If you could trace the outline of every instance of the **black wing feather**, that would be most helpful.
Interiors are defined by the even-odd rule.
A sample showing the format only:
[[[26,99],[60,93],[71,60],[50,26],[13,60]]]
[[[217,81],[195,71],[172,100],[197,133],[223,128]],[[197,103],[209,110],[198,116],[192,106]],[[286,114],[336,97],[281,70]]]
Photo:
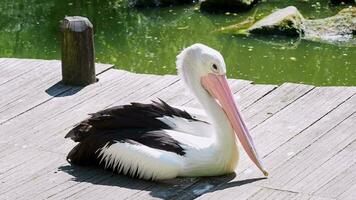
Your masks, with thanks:
[[[110,145],[116,142],[126,142],[138,145],[143,145],[176,153],[176,154],[181,155],[185,154],[184,150],[178,141],[167,135],[163,129],[170,129],[170,127],[157,118],[165,116],[175,116],[196,121],[190,114],[185,111],[170,106],[162,100],[159,102],[153,101],[153,104],[132,103],[128,105],[117,106],[110,108],[91,114],[91,117],[81,122],[68,132],[65,138],[70,138],[76,142],[80,142],[71,151],[67,156],[67,160],[72,163],[83,165],[95,165],[99,164],[98,155],[99,155],[98,150],[106,145]]]

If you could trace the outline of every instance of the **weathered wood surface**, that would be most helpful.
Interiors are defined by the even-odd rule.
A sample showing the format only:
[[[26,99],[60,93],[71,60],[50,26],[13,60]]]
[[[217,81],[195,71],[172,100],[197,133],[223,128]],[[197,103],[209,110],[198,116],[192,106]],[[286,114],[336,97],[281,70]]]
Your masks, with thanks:
[[[62,138],[73,125],[86,118],[87,114],[111,106],[135,101],[144,102],[160,98],[173,105],[200,107],[195,99],[185,91],[181,82],[177,76],[169,75],[164,76],[136,74],[112,69],[110,65],[96,65],[99,82],[85,87],[69,87],[61,84],[60,61],[54,61],[0,58],[0,199],[179,199],[325,199],[356,199],[356,87],[317,87],[299,84],[285,83],[280,86],[253,84],[249,81],[241,80],[228,80],[265,164],[271,175],[266,180],[242,151],[240,163],[235,174],[219,177],[195,178],[182,178],[161,182],[151,182],[127,178],[100,169],[73,167],[65,161],[66,153],[75,145],[72,141]]]
[[[63,84],[84,86],[90,84],[95,83],[96,81],[95,65],[94,60],[95,60],[94,49],[93,24],[86,17],[76,16],[66,16],[62,22],[61,27],[61,35],[62,77]]]

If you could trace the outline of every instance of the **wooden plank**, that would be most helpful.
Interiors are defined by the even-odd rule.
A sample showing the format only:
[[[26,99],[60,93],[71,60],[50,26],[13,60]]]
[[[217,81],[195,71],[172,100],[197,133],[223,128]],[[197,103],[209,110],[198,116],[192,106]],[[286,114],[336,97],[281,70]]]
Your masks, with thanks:
[[[240,110],[243,110],[251,104],[256,101],[268,94],[268,93],[272,91],[277,87],[274,85],[253,85],[251,84],[243,88],[240,89],[242,90],[233,91],[235,100],[240,108]],[[201,105],[195,100],[193,100],[186,104],[183,105],[185,106],[192,107],[201,108]]]
[[[31,155],[26,154],[28,155],[26,157],[22,157],[23,155],[24,154],[20,151],[23,149],[21,146],[17,146],[9,144],[3,144],[5,143],[1,144],[7,148],[1,152],[0,163],[0,179],[8,172],[19,165],[20,165],[25,162],[29,159],[31,159]],[[16,162],[12,161],[14,160],[18,160]],[[23,159],[18,159],[21,158]]]
[[[306,95],[301,97],[296,101],[257,126],[256,128],[252,129],[252,135],[256,143],[260,153],[263,157],[269,154],[282,145],[309,127],[329,113],[332,110],[336,108],[352,96],[356,92],[356,88],[346,87],[321,87],[313,90]],[[240,168],[245,169],[244,165],[249,162],[242,162]]]
[[[21,185],[21,189],[14,188],[9,192],[5,193],[5,195],[9,195],[9,193],[17,195],[13,197],[21,197],[24,199],[40,199],[55,198],[57,195],[47,195],[50,194],[55,194],[59,193],[63,190],[68,190],[68,192],[73,191],[72,187],[79,183],[83,186],[87,187],[96,182],[98,182],[105,177],[110,177],[112,174],[105,171],[96,169],[88,168],[71,167],[66,163],[60,163],[64,161],[54,163],[57,165],[52,165],[47,167],[46,171],[37,176],[35,180],[26,181]],[[92,177],[96,177],[95,179]],[[33,187],[37,187],[34,189]]]
[[[278,190],[270,188],[263,188],[248,198],[250,200],[258,200],[262,199],[267,200],[278,200],[291,199],[295,199],[298,197],[298,193],[295,192]]]
[[[307,199],[310,200],[336,200],[334,199],[325,197],[315,196],[311,196]],[[298,200],[300,199],[295,199]]]
[[[247,199],[250,200],[254,199],[258,200],[262,199],[265,200],[269,199],[272,200],[276,200],[280,199],[282,200],[286,199],[291,200],[334,200],[334,199],[323,197],[318,196],[314,196],[309,194],[300,193],[292,191],[288,191],[277,189],[258,186],[250,184],[243,184],[245,185],[230,186],[226,186],[220,189],[214,190],[204,195],[197,198],[197,200],[216,199],[236,199],[243,200]],[[229,182],[230,185],[234,182]]]
[[[27,65],[24,66],[22,62],[18,59],[9,59],[4,62],[1,63],[0,68],[0,86],[9,82],[29,72],[30,71],[35,69],[35,66],[40,65],[38,61],[34,60],[31,60],[26,63]]]
[[[50,99],[68,90],[73,87],[60,84],[60,61],[39,61],[35,62],[32,70],[5,83],[0,88],[0,92],[6,94],[0,101],[0,124],[5,122]],[[112,67],[109,65],[98,64],[97,73],[99,74]],[[28,63],[32,63],[34,60],[20,60],[21,65],[20,69],[22,69],[29,66]],[[25,87],[31,84],[31,87]]]
[[[169,90],[174,92],[173,93],[171,92],[164,95],[166,101],[170,104],[180,106],[184,106],[200,108],[201,107],[200,105],[190,92],[186,88],[183,82],[182,83],[181,81],[177,83],[178,88],[174,88],[177,90]],[[239,80],[233,80],[229,79],[229,84],[232,91],[232,92],[236,92],[250,85],[251,81]]]
[[[338,196],[338,199],[349,200],[354,200],[356,195],[356,184],[354,184],[354,185],[349,188],[349,189]]]
[[[4,84],[0,88],[0,92],[7,95],[0,100],[0,117],[1,115],[0,124],[19,113],[12,109],[21,109],[21,104],[24,104],[26,106],[33,101],[40,101],[35,103],[35,105],[43,101],[40,99],[36,99],[36,94],[44,92],[50,99],[50,95],[45,93],[45,90],[50,86],[57,81],[52,79],[59,75],[53,73],[53,69],[46,67],[39,66],[39,67],[34,69],[22,76],[15,79]],[[32,85],[29,89],[28,85]]]
[[[20,59],[16,59],[12,62],[10,62],[9,66],[2,66],[0,72],[4,72],[6,68],[10,68],[7,70],[17,75],[13,78],[2,85],[1,89],[6,88],[15,89],[23,89],[23,85],[28,85],[29,83],[33,84],[33,81],[37,81],[41,82],[44,77],[45,79],[47,74],[55,73],[58,81],[60,80],[60,67],[61,63],[57,60],[42,60]],[[96,64],[97,74],[100,74],[113,67],[112,65],[104,64]],[[7,74],[5,78],[9,78]]]
[[[116,104],[114,105],[126,104],[129,102],[137,101],[135,102],[141,102],[154,99],[151,97],[155,94],[160,91],[168,88],[179,80],[177,76],[158,76],[158,75],[153,77],[152,82],[141,88],[139,88],[136,92],[139,94],[133,95],[132,96],[133,92],[130,92],[129,95],[125,96],[125,98],[121,98],[113,104],[112,105]],[[137,76],[141,76],[143,75],[139,75]]]
[[[320,196],[326,196],[326,197],[342,199],[346,198],[347,197],[342,197],[347,191],[353,188],[355,189],[356,187],[356,164],[354,164],[349,168],[348,168],[331,180],[318,189],[314,194]],[[328,173],[327,171],[323,173]],[[354,194],[356,195],[356,191]],[[344,163],[339,163],[342,164]]]
[[[274,173],[279,173],[278,169],[275,168],[287,160],[294,155],[297,154],[303,150],[308,146],[320,138],[324,134],[328,132],[332,129],[338,124],[342,122],[352,114],[355,112],[356,101],[356,97],[354,96],[349,99],[316,123],[305,131],[293,138],[287,143],[279,148],[271,154],[268,155],[264,160],[267,167],[271,172],[271,177],[273,177]],[[245,173],[239,174],[239,178],[245,178],[251,176],[252,170],[244,170]],[[317,177],[325,177],[325,172],[333,172],[339,167],[334,166],[328,170],[323,170],[324,174]],[[291,173],[295,173],[295,169],[291,170],[290,172],[281,173],[284,177]],[[313,177],[313,180],[322,180],[321,184],[325,181],[319,178]],[[305,187],[311,187],[304,181],[301,185],[306,184]],[[262,185],[271,186],[269,182]],[[241,159],[246,161],[246,155],[244,155],[245,159]],[[274,181],[279,182],[279,178]],[[318,196],[322,194],[317,193]],[[283,169],[283,166],[279,167]],[[260,182],[256,183],[260,185]],[[295,189],[293,188],[287,188],[290,189]],[[348,188],[346,185],[346,189]]]
[[[240,180],[241,181],[234,181],[228,182],[223,186],[216,188],[213,189],[203,194],[195,194],[193,197],[198,196],[197,200],[217,199],[222,200],[228,200],[235,199],[242,200],[247,199],[257,192],[263,188],[251,184],[247,184],[250,182],[244,183],[244,182]]]
[[[294,155],[290,155],[291,158],[278,167],[272,169],[273,176],[264,184],[290,190],[312,193],[335,176],[351,166],[356,160],[356,156],[347,154],[347,152],[353,151],[352,147],[347,147],[347,151],[346,154],[336,155],[345,151],[342,150],[356,139],[356,135],[352,134],[352,130],[356,129],[356,123],[354,126],[354,122],[356,118],[356,98],[352,98],[347,107],[341,107],[340,112],[351,112],[351,115],[341,116],[341,121],[340,119],[333,123],[329,120],[331,127],[324,132],[315,132],[315,127],[323,127],[323,122],[314,124],[314,126],[310,128],[310,131],[305,131],[304,137],[296,138],[300,141],[306,141],[305,137],[311,139],[311,143],[307,143],[301,150],[297,151]],[[330,113],[331,118],[328,119],[337,119]],[[317,134],[318,134],[317,138],[312,138]],[[308,135],[313,134],[312,137]],[[323,169],[324,167],[329,169]],[[295,144],[291,146],[296,146]]]
[[[234,96],[238,104],[239,105],[240,105],[242,111],[244,110],[256,102],[263,98],[275,89],[278,87],[275,85],[271,85],[259,84],[257,85],[252,85],[249,87],[247,87],[240,91],[235,94]]]
[[[12,146],[13,146],[15,145],[11,145],[4,142],[0,142],[0,160],[4,158],[3,157],[11,152]]]
[[[235,80],[229,80],[229,85],[231,90],[233,94],[239,93],[240,91],[244,90],[244,92],[247,91],[246,88],[251,88],[252,86],[252,82],[243,80],[239,80],[233,81]],[[188,99],[190,100],[182,104],[182,106],[192,107],[197,108],[202,108],[200,104],[195,98]],[[238,96],[235,96],[235,98],[238,98]]]
[[[53,197],[57,198],[76,199],[130,199],[133,194],[145,189],[148,185],[153,184],[147,181],[137,180],[133,180],[126,177],[119,177],[115,176],[115,177],[111,176],[99,182],[93,187],[91,186],[80,189],[82,190],[77,190],[77,192],[71,192],[69,196],[66,192],[58,193]]]
[[[271,186],[269,187],[282,188],[288,190],[299,191],[307,193],[312,193],[324,184],[349,167],[356,162],[356,141],[356,135],[352,133],[356,128],[355,119],[356,121],[356,114],[352,114],[340,123],[333,127],[304,149],[302,151],[298,152],[281,165],[271,171],[272,176],[262,184]],[[354,113],[356,113],[355,103],[354,105]]]
[[[0,199],[12,199],[19,194],[15,192],[11,193],[7,193],[13,188],[16,188],[18,185],[12,181],[15,179],[18,181],[25,180],[32,180],[36,179],[39,173],[43,173],[43,171],[46,171],[46,167],[59,159],[57,154],[53,153],[40,151],[29,148],[20,150],[20,152],[23,156],[19,155],[15,158],[20,159],[28,157],[31,157],[31,159],[27,159],[24,163],[27,164],[18,165],[0,176]]]
[[[253,107],[248,109],[244,109],[244,117],[248,124],[251,129],[255,127],[272,116],[276,113],[280,111],[285,107],[289,105],[295,101],[302,96],[306,94],[314,88],[314,86],[290,83],[284,83],[273,91],[256,102],[252,105]]]
[[[298,192],[282,190],[280,189],[276,189],[272,188],[262,187],[259,191],[252,195],[247,199],[252,200],[257,200],[261,199],[268,200],[282,200],[286,199],[291,200],[332,200],[334,199],[324,197],[309,195],[311,194],[298,193]]]
[[[354,96],[343,103],[338,107],[327,115],[311,126],[307,129],[301,132],[296,136],[291,139],[286,143],[282,145],[271,153],[264,157],[264,162],[269,170],[274,170],[287,160],[294,156],[302,151],[317,140],[323,135],[328,132],[337,125],[354,113],[355,107],[356,97]],[[252,172],[251,170],[244,171],[242,170],[244,174],[248,174]],[[243,155],[242,158],[246,158]]]
[[[172,103],[171,99],[178,94],[181,95],[188,95],[183,93],[185,93],[185,92],[183,88],[183,82],[178,78],[176,82],[173,83],[167,87],[151,95],[148,99],[144,100],[145,103],[150,103],[151,101],[152,100],[156,100],[158,97],[169,104],[173,104]]]
[[[130,83],[134,83],[129,80],[133,76],[125,75],[121,72],[115,71],[116,72],[105,73],[98,77],[102,80],[97,83],[84,88],[74,88],[62,94],[62,97],[53,99],[35,110],[31,110],[11,123],[6,123],[1,126],[0,125],[0,129],[5,132],[9,131],[8,136],[4,136],[3,142],[4,141],[16,143],[16,138],[24,140],[26,139],[25,135],[28,135],[29,137],[42,136],[41,134],[34,135],[25,130],[31,129],[35,132],[40,132],[42,127],[38,127],[38,125],[42,125],[45,121],[50,122],[51,118],[58,118],[60,123],[63,121],[59,118],[66,112],[69,111],[78,104],[82,103],[95,97],[100,97],[99,93],[106,91],[104,95],[108,93],[111,88],[120,83],[120,81],[124,81],[126,83],[120,85],[119,89],[124,89],[124,87],[128,87]],[[82,112],[82,116],[87,116],[87,113]],[[102,102],[98,101],[94,106],[99,104]],[[53,124],[53,122],[49,124],[57,125],[58,123]],[[133,88],[136,84],[131,84]],[[66,122],[66,117],[62,120]],[[141,81],[135,81],[139,83]],[[76,95],[70,95],[74,93]],[[48,112],[49,109],[52,112]],[[72,122],[71,124],[76,123]]]

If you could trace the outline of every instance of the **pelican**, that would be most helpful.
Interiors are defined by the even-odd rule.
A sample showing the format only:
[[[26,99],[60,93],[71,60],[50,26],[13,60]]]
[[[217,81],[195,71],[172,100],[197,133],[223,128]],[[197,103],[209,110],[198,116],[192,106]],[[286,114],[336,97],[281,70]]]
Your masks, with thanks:
[[[226,67],[222,55],[217,51],[203,44],[194,44],[181,52],[177,57],[176,64],[178,75],[202,106],[203,110],[188,108],[173,107],[161,100],[154,101],[150,104],[134,103],[109,108],[93,114],[87,119],[74,126],[65,137],[79,143],[68,153],[67,161],[72,164],[84,166],[99,166],[118,173],[141,179],[156,180],[170,179],[178,177],[216,176],[234,172],[238,163],[239,155],[237,138],[249,157],[266,177],[268,175],[257,153],[255,146],[234,99],[226,79]]]

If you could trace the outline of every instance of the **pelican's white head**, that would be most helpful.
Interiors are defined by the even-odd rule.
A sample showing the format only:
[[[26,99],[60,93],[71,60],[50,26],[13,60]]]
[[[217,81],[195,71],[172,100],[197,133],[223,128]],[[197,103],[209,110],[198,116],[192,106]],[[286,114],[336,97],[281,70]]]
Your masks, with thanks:
[[[207,98],[212,98],[219,102],[219,105],[223,110],[228,118],[233,129],[243,147],[251,159],[263,173],[267,176],[268,174],[264,169],[258,155],[251,137],[234,100],[232,93],[228,85],[226,77],[226,66],[222,55],[217,51],[203,44],[195,44],[183,50],[177,57],[176,66],[177,64],[177,70],[181,78],[194,94],[202,101]]]
[[[205,45],[197,43],[190,46],[190,47],[186,48],[177,56],[176,65],[178,74],[181,78],[195,95],[197,89],[201,89],[202,85],[200,83],[201,77],[205,76],[211,73],[215,74],[224,75],[226,74],[226,66],[223,58],[221,54],[217,51]]]

